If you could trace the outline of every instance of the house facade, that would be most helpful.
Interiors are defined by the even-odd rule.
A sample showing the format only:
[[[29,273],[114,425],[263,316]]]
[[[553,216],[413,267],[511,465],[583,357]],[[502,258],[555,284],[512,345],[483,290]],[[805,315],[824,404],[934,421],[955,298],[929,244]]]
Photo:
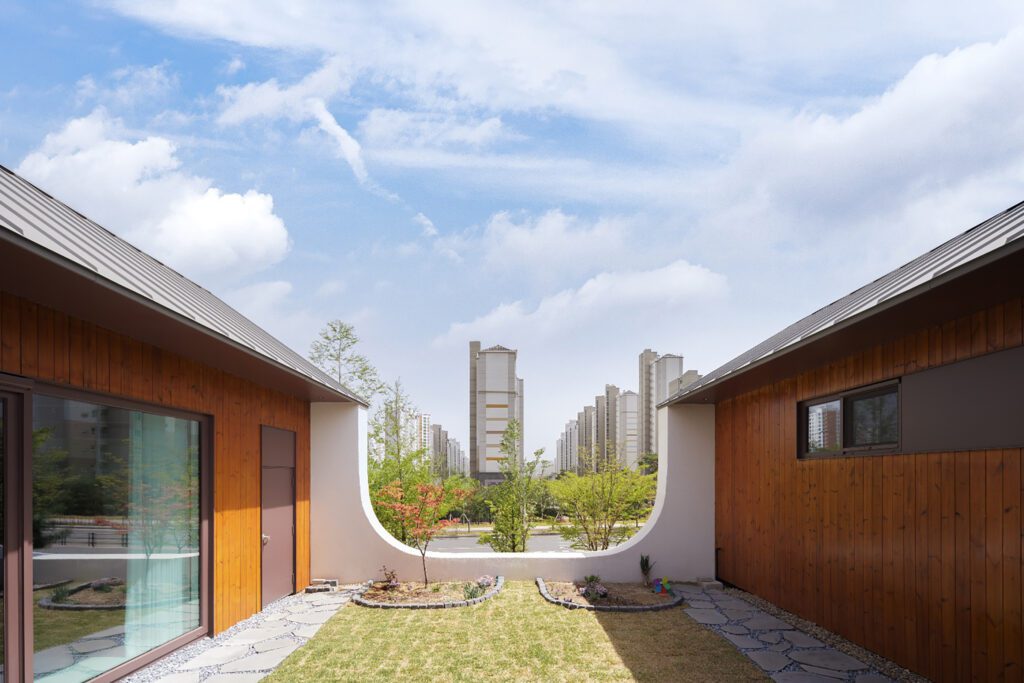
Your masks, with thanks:
[[[4,677],[7,681],[29,680],[60,670],[61,680],[114,680],[196,638],[220,632],[310,582],[310,457],[311,409],[315,404],[332,414],[363,409],[360,399],[202,288],[98,226],[8,170],[0,167],[0,442],[3,499]],[[95,611],[87,626],[62,629],[56,640],[54,624],[87,592],[116,608]],[[90,654],[78,641],[99,635],[112,646]]]
[[[847,638],[933,680],[1022,680],[1022,448],[1024,444],[1024,349],[1022,337],[1024,274],[1024,205],[1018,205],[798,322],[671,397],[663,406],[672,424],[703,411],[714,432],[713,449],[704,451],[714,462],[714,530],[717,577]],[[670,442],[670,458],[688,450],[686,430],[677,430]]]

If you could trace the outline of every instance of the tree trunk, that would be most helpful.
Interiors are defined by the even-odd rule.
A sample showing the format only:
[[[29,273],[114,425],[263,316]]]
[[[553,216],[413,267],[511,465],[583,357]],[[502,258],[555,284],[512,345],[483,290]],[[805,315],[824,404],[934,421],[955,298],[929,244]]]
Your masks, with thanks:
[[[424,578],[424,582],[425,588],[428,584],[428,580],[426,566],[425,555],[426,551],[425,548],[421,555]]]

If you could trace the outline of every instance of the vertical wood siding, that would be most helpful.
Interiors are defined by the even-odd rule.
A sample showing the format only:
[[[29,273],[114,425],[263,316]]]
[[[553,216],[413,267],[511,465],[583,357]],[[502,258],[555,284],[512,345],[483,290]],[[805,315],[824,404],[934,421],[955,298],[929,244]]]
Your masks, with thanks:
[[[0,371],[96,392],[213,416],[214,431],[213,482],[214,628],[217,633],[260,610],[260,535],[261,473],[260,424],[264,424],[296,432],[296,580],[299,587],[309,583],[309,402],[250,382],[5,293],[0,293]]]
[[[1022,301],[1015,299],[981,312],[920,331],[718,404],[716,416],[716,533],[720,578],[819,624],[936,681],[971,680],[1022,681],[1022,449],[894,455],[808,460],[797,460],[797,402],[1022,344]]]

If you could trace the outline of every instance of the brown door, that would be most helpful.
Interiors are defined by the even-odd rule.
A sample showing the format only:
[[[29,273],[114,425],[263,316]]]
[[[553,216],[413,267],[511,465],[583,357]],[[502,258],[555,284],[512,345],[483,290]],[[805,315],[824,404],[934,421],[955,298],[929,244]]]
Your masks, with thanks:
[[[262,537],[262,602],[264,606],[295,591],[295,436],[293,432],[262,425],[262,511],[261,515]]]

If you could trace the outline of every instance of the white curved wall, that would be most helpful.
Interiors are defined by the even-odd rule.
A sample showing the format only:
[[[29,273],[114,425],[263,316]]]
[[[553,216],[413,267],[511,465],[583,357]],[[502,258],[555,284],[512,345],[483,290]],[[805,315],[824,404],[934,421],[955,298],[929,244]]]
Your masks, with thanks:
[[[650,520],[632,539],[613,549],[596,552],[538,552],[517,554],[428,552],[428,571],[432,580],[467,580],[485,574],[530,580],[537,576],[557,580],[577,580],[588,574],[599,574],[605,581],[634,581],[640,579],[639,556],[647,553],[656,564],[654,574],[684,580],[714,576],[714,406],[686,406],[662,408],[657,501]],[[378,522],[370,504],[367,483],[366,410],[352,404],[315,403],[311,404],[311,575],[315,578],[336,578],[346,583],[379,578],[382,564],[397,570],[401,580],[413,580],[422,576],[419,553],[395,540]]]

